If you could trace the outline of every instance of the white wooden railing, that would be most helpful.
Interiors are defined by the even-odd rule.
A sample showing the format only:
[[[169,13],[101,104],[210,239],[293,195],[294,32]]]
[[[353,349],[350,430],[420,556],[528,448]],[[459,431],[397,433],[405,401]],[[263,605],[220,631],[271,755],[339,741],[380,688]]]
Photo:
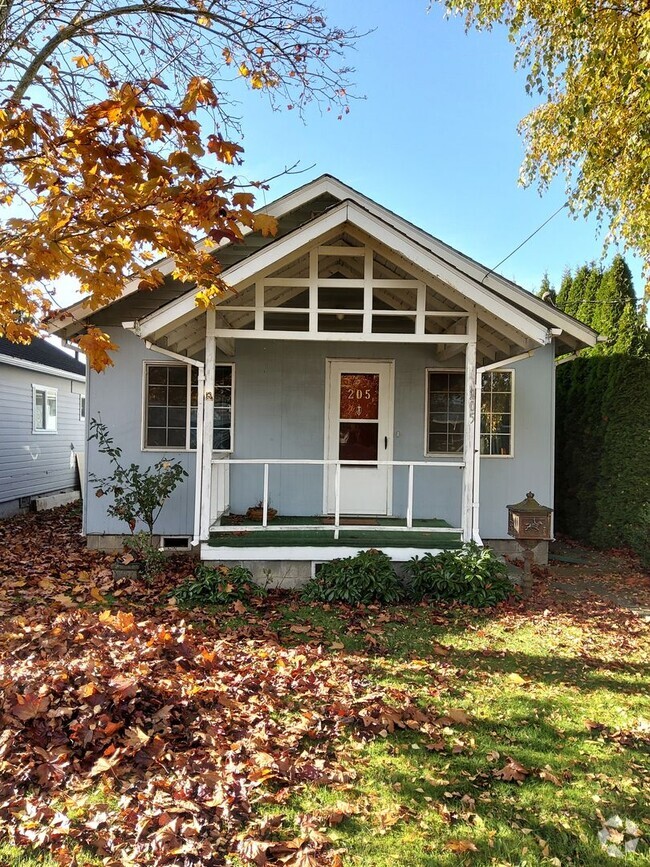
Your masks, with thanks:
[[[463,529],[459,527],[448,527],[413,525],[414,468],[465,468],[465,461],[373,461],[322,459],[318,460],[298,459],[235,459],[224,456],[213,458],[211,472],[211,527],[222,516],[229,506],[229,472],[232,465],[263,466],[262,518],[261,529],[268,528],[269,490],[269,468],[276,465],[287,466],[335,466],[334,489],[335,508],[333,524],[301,525],[278,524],[273,526],[273,531],[294,530],[334,530],[334,538],[338,540],[341,528],[340,502],[341,498],[341,466],[370,466],[407,467],[407,504],[405,525],[396,528],[395,524],[373,525],[373,531],[390,530],[443,533],[455,532],[462,533]],[[241,532],[241,525],[219,525],[219,532]],[[367,524],[351,525],[346,523],[343,528],[347,531],[368,530]]]

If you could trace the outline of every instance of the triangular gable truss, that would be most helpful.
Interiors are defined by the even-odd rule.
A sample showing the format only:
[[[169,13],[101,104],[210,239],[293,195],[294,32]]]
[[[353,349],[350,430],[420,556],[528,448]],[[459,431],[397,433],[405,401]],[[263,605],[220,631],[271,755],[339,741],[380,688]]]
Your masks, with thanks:
[[[285,306],[297,293],[294,289],[306,290],[307,277],[290,276],[301,272],[315,249],[332,250],[332,257],[322,256],[320,268],[339,270],[342,284],[356,288],[369,277],[343,261],[336,243],[342,235],[356,243],[372,250],[374,269],[379,261],[388,273],[408,275],[412,285],[403,276],[382,278],[373,273],[374,292],[384,292],[383,302],[395,312],[415,313],[419,321],[415,336],[440,343],[440,329],[431,326],[435,320],[430,314],[437,311],[442,316],[453,313],[477,313],[482,327],[479,337],[481,353],[488,360],[507,355],[513,347],[527,349],[546,344],[551,338],[548,328],[426,250],[353,202],[343,202],[224,272],[225,278],[235,290],[222,296],[217,306],[223,326],[217,328],[219,340],[227,339],[227,330],[238,324],[239,337],[248,338],[247,330],[259,331],[260,318],[268,302]],[[191,319],[200,316],[191,291],[184,296],[140,321],[137,330],[144,337],[156,341],[182,326],[186,330],[172,340],[173,349],[190,354],[200,343],[198,330],[193,345]],[[435,309],[414,310],[405,296],[423,282],[437,298]],[[452,321],[446,326],[449,345],[441,351],[449,357],[454,356],[454,345],[467,343],[462,323]],[[251,284],[267,279],[264,292],[275,282],[279,291],[275,298],[265,298],[263,293],[251,301]],[[322,271],[314,273],[319,284],[336,281]],[[240,321],[226,318],[231,307],[239,307]],[[366,339],[387,340],[388,336],[371,332]],[[258,311],[257,322],[251,330],[250,323]],[[285,331],[275,336],[293,339]],[[312,321],[317,312],[311,309]]]

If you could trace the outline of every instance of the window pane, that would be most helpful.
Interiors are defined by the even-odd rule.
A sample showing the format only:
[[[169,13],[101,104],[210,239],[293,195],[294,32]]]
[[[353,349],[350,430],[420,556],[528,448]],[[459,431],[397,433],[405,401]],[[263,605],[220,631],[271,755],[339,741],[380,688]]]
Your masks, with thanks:
[[[167,385],[167,368],[160,366],[152,366],[148,368],[149,376],[149,383],[152,385]]]
[[[217,365],[215,369],[215,385],[232,386],[232,366],[228,365]]]
[[[165,386],[150,386],[148,390],[148,404],[151,406],[165,406],[166,404],[167,390]]]
[[[45,391],[35,391],[34,406],[34,412],[35,416],[34,421],[34,428],[37,430],[45,430]]]
[[[166,444],[166,433],[164,428],[157,428],[149,427],[147,430],[147,446],[152,447],[164,447]]]
[[[220,428],[230,428],[231,422],[231,416],[230,409],[219,408],[214,410],[214,426]]]
[[[168,429],[167,446],[174,447],[185,448],[186,442],[186,435],[185,428],[180,429]]]
[[[182,408],[170,407],[167,412],[167,425],[171,428],[180,428],[185,429],[186,421],[186,409]]]
[[[183,386],[170,386],[168,389],[168,406],[187,407],[187,389],[185,385]]]
[[[215,428],[213,432],[213,450],[230,450],[231,446],[230,429],[225,429]]]
[[[57,406],[57,400],[56,395],[52,395],[48,394],[46,400],[46,426],[47,430],[56,430]]]
[[[229,407],[231,403],[231,388],[223,386],[215,386],[215,406],[222,406]]]
[[[429,433],[429,452],[447,452],[447,438],[446,434],[434,433]]]
[[[379,374],[362,374],[342,373],[340,381],[340,419],[377,419],[379,402]]]
[[[377,460],[378,454],[378,423],[371,422],[367,423],[341,422],[339,430],[339,460],[362,460],[366,461]]]
[[[187,368],[184,366],[171,366],[167,368],[168,372],[168,379],[169,385],[186,386],[187,384]]]
[[[150,407],[148,411],[147,422],[149,427],[164,427],[166,424],[166,409],[162,407]]]

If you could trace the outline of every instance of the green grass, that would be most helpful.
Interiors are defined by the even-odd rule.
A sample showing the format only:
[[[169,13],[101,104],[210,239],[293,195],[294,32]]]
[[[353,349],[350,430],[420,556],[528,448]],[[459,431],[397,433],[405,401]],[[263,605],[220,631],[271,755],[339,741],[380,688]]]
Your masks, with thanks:
[[[650,672],[645,648],[629,649],[622,661],[613,635],[603,635],[600,657],[593,654],[594,636],[589,625],[545,623],[539,618],[513,626],[505,619],[454,614],[446,621],[422,607],[405,609],[407,623],[380,623],[377,611],[363,618],[366,626],[380,627],[379,647],[373,649],[373,679],[380,686],[413,691],[424,706],[434,703],[442,712],[459,707],[471,714],[469,725],[451,725],[445,733],[445,751],[428,751],[420,734],[401,733],[355,746],[351,763],[358,775],[352,787],[342,792],[307,787],[282,807],[289,820],[330,807],[343,799],[358,810],[328,832],[337,846],[345,848],[345,865],[482,865],[608,865],[613,859],[603,851],[596,836],[604,820],[615,814],[638,823],[643,833],[638,855],[630,856],[635,864],[649,864],[650,812],[648,805],[650,762],[647,739],[625,745],[586,726],[588,719],[615,730],[641,730],[650,720]],[[310,624],[317,641],[343,644],[346,652],[358,653],[364,645],[364,632],[331,609],[291,606],[279,611],[273,625],[288,638],[292,624]],[[500,781],[492,774],[513,758],[531,772],[522,783]],[[457,840],[477,848],[464,854],[449,849]]]

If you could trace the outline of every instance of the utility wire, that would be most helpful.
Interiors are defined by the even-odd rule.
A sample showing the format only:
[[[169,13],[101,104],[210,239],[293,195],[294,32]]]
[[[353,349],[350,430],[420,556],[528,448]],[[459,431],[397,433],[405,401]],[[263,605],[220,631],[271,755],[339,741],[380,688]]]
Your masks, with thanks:
[[[548,218],[513,250],[504,258],[486,273],[482,279],[481,284],[505,262],[515,254],[519,250],[540,231],[556,216],[565,208],[569,206],[569,202],[566,201]]]

